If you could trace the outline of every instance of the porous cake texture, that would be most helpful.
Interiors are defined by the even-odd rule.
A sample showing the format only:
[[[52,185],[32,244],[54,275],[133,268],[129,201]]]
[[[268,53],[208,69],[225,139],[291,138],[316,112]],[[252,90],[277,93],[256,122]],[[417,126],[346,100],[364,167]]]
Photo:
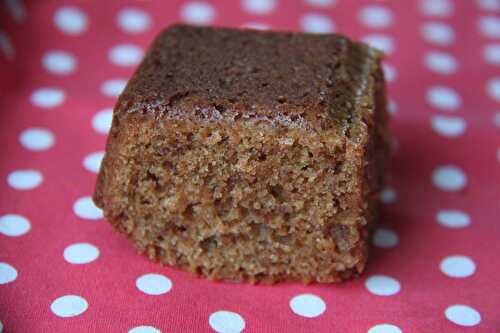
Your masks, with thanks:
[[[105,155],[98,178],[94,199],[114,228],[128,237],[139,250],[154,260],[214,279],[275,282],[285,280],[337,282],[362,273],[367,260],[370,230],[376,221],[378,193],[383,183],[385,163],[388,153],[386,102],[380,53],[363,44],[354,42],[340,35],[250,31],[175,25],[160,33],[116,104]]]

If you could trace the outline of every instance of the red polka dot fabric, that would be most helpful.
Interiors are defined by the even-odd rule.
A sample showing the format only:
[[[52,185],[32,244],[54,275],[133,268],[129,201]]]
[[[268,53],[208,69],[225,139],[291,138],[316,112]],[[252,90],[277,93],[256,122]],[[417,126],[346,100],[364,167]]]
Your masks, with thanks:
[[[0,8],[0,137],[2,148],[0,179],[0,332],[127,332],[131,333],[174,332],[341,332],[397,333],[402,332],[494,332],[500,330],[499,254],[500,250],[500,2],[496,0],[437,0],[379,1],[317,0],[75,1],[33,1],[9,0]],[[386,51],[385,69],[393,131],[398,143],[394,152],[391,182],[381,195],[382,207],[381,223],[375,233],[371,260],[362,278],[336,285],[284,283],[272,286],[211,282],[172,268],[160,266],[137,254],[130,243],[112,230],[91,200],[115,101],[155,35],[165,26],[180,21],[193,24],[303,31],[315,33],[340,32]]]

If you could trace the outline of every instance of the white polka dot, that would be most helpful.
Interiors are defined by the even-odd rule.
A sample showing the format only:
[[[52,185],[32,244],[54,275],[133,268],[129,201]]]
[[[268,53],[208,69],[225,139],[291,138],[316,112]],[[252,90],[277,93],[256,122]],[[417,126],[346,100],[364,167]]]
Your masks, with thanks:
[[[453,56],[443,52],[437,51],[431,51],[426,53],[424,60],[426,66],[430,70],[439,74],[446,74],[444,75],[452,74],[456,72],[458,67],[458,64],[456,60]]]
[[[118,97],[125,88],[127,81],[126,79],[112,79],[104,82],[101,86],[101,92],[105,95],[111,97]]]
[[[101,209],[95,206],[95,205],[90,197],[86,196],[79,199],[74,203],[73,210],[76,215],[83,219],[97,220],[103,218],[103,214]]]
[[[481,17],[479,20],[479,29],[482,34],[486,37],[491,38],[500,38],[500,18],[492,16],[484,16],[486,17]]]
[[[388,36],[381,34],[372,34],[364,37],[362,40],[369,45],[384,52],[387,55],[393,52],[394,48],[394,43],[392,38]]]
[[[146,294],[151,295],[159,295],[164,294],[170,291],[172,287],[172,283],[170,279],[163,275],[157,274],[146,274],[139,277],[136,281],[136,287],[141,291]]]
[[[88,308],[88,304],[86,300],[80,296],[74,295],[67,295],[60,297],[53,301],[50,307],[52,312],[59,317],[72,317],[77,316],[85,312]]]
[[[55,141],[54,134],[50,130],[43,128],[29,128],[20,133],[19,140],[23,147],[29,150],[36,151],[41,151],[46,150],[53,146]]]
[[[365,285],[368,291],[376,295],[383,296],[390,296],[396,294],[400,291],[400,283],[395,279],[391,277],[383,275],[375,275],[370,277],[366,280]]]
[[[268,14],[274,11],[277,6],[277,1],[275,0],[241,0],[241,5],[243,9],[249,13],[256,15],[261,15]]]
[[[4,262],[0,262],[0,285],[6,284],[12,282],[16,280],[18,274],[16,269],[12,266],[11,265]]]
[[[54,18],[54,22],[57,27],[64,33],[70,35],[77,35],[83,33],[87,29],[88,23],[87,15],[80,9],[76,7],[70,6],[65,6],[58,9],[55,13]]]
[[[457,304],[458,305],[453,305],[448,307],[445,311],[445,315],[447,319],[456,324],[462,326],[474,326],[480,323],[481,319],[481,314],[470,306]]]
[[[130,44],[122,44],[124,45],[119,45],[112,48],[109,53],[109,60],[114,64],[120,66],[132,66],[138,64],[141,60],[143,55],[143,51],[138,47],[134,45]]]
[[[455,33],[452,27],[446,24],[437,22],[429,22],[431,23],[426,23],[422,26],[421,30],[421,34],[425,41],[434,44],[442,46],[447,46],[452,44],[455,40]]]
[[[84,158],[83,164],[85,168],[86,169],[91,172],[97,173],[99,170],[102,160],[104,156],[104,152],[100,151],[100,152],[91,153]]]
[[[387,229],[383,228],[380,228],[375,231],[373,239],[373,244],[378,247],[383,248],[390,248],[394,247],[398,244],[399,240],[397,235],[394,231]]]
[[[500,77],[496,78],[494,78],[489,80],[487,83],[487,91],[490,97],[499,102],[500,102]]]
[[[446,227],[453,228],[462,228],[468,226],[470,223],[470,219],[469,215],[461,211],[455,210],[442,210],[437,213],[436,218],[439,224]]]
[[[87,243],[75,243],[65,248],[63,255],[66,261],[72,264],[84,264],[89,263],[97,259],[100,253],[98,248],[91,244]]]
[[[0,233],[10,237],[17,237],[26,234],[31,229],[31,225],[28,219],[22,216],[14,214],[8,214],[0,217]]]
[[[211,23],[214,19],[216,15],[215,9],[209,4],[204,2],[198,1],[194,1],[186,4],[182,7],[181,12],[181,16],[185,22],[193,24],[198,24],[202,25]]]
[[[303,317],[309,318],[313,318],[322,315],[326,310],[326,305],[324,301],[319,297],[315,295],[311,294],[302,294],[293,297],[290,301],[289,305],[292,311],[296,314]]]
[[[213,313],[209,316],[209,324],[212,329],[219,333],[239,333],[245,329],[245,321],[242,316],[234,312],[221,310]]]
[[[448,111],[458,109],[462,103],[460,95],[453,89],[443,86],[433,86],[427,91],[426,98],[429,104],[434,107]]]
[[[391,114],[395,114],[397,111],[397,104],[395,100],[391,99],[389,99],[388,104],[388,112]]]
[[[32,93],[31,97],[31,101],[35,106],[43,108],[53,108],[62,104],[65,98],[65,93],[61,89],[55,88],[39,88]]]
[[[370,328],[367,333],[403,333],[403,331],[398,327],[391,324],[379,324]]]
[[[393,20],[393,16],[391,11],[385,7],[377,5],[370,5],[361,9],[359,14],[359,18],[362,23],[368,27],[373,28],[385,28],[391,25]]]
[[[42,64],[45,69],[49,72],[53,74],[60,75],[65,75],[74,72],[77,66],[77,62],[75,58],[70,53],[63,51],[57,50],[53,50],[44,54],[42,58]]]
[[[449,256],[442,260],[440,264],[440,269],[442,273],[450,277],[455,278],[463,278],[471,276],[476,271],[476,266],[474,262],[471,258],[465,256],[455,255],[453,256]]]
[[[393,82],[397,77],[397,72],[396,68],[392,65],[387,63],[382,63],[384,74],[385,79],[389,82]]]
[[[500,112],[497,112],[493,117],[493,122],[495,126],[500,128]]]
[[[35,188],[41,184],[43,180],[43,176],[39,171],[26,169],[27,170],[18,170],[11,172],[8,176],[7,181],[10,186],[15,189],[20,190],[29,190]]]
[[[151,23],[151,19],[150,15],[142,10],[134,8],[125,8],[120,11],[117,17],[117,23],[120,28],[126,32],[133,34],[141,33],[145,31],[150,27]]]
[[[325,15],[317,14],[305,14],[301,19],[300,23],[303,30],[307,32],[316,33],[329,33],[335,31],[335,24],[333,20],[329,17]]]
[[[446,116],[436,115],[431,118],[431,125],[433,130],[437,133],[441,135],[446,137],[453,138],[463,135],[465,131],[466,127],[466,123],[464,119],[460,117],[450,116]]]
[[[129,330],[128,333],[161,333],[161,331],[154,327],[150,326],[138,326]]]
[[[488,44],[490,45],[486,45],[483,49],[483,57],[486,62],[492,65],[500,65],[500,44]]]
[[[462,190],[466,185],[467,181],[467,177],[462,170],[454,166],[442,166],[435,169],[432,175],[433,182],[436,187],[442,190],[447,192],[458,191]]]
[[[380,194],[380,199],[382,202],[387,204],[395,202],[397,197],[396,193],[394,189],[390,187],[387,187],[383,189]]]
[[[112,109],[108,108],[110,109],[104,109],[96,113],[92,119],[92,127],[99,133],[104,134],[108,134],[109,131],[111,127],[112,121],[113,113]]]
[[[337,0],[305,0],[305,2],[309,5],[319,7],[329,7],[335,5],[337,2]]]
[[[271,28],[270,25],[262,23],[256,22],[249,22],[245,24],[242,27],[250,29],[261,30],[268,30]]]
[[[500,11],[500,2],[497,0],[479,0],[477,1],[480,8],[480,9],[490,11]]]
[[[420,10],[423,14],[428,16],[445,17],[452,15],[454,10],[454,7],[452,2],[448,0],[420,0]]]

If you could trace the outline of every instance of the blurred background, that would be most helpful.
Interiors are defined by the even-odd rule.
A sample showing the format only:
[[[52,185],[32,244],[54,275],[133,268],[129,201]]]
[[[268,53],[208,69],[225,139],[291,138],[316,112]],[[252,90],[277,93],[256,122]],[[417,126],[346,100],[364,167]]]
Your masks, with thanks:
[[[499,209],[500,203],[500,0],[254,0],[85,1],[69,0],[52,1],[4,0],[0,6],[0,141],[2,152],[0,171],[0,333],[5,326],[5,332],[238,332],[244,329],[249,332],[469,332],[494,332],[500,328],[498,288],[500,241]],[[375,234],[372,260],[363,278],[338,286],[283,284],[272,287],[211,283],[170,268],[162,268],[137,255],[127,242],[113,232],[90,199],[111,122],[113,105],[156,34],[175,21],[192,24],[323,33],[337,32],[365,42],[386,52],[384,67],[388,89],[388,107],[397,144],[393,155],[392,180],[380,196],[383,203],[381,223]]]

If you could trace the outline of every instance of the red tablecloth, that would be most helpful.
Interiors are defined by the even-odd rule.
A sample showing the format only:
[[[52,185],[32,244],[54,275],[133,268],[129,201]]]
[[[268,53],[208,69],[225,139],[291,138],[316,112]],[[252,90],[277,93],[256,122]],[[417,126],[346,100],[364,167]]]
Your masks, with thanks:
[[[500,328],[500,213],[500,0],[432,0],[356,1],[341,0],[102,1],[32,1],[7,0],[0,14],[0,138],[2,153],[0,169],[0,319],[4,332],[241,332],[473,332],[498,332]],[[375,236],[372,259],[365,274],[359,279],[340,285],[281,284],[270,286],[210,282],[172,268],[161,267],[136,254],[132,246],[109,226],[90,200],[103,151],[114,101],[158,30],[175,21],[208,24],[322,32],[337,31],[368,42],[385,50],[392,126],[399,143],[393,159],[393,181],[383,194],[382,222]]]

